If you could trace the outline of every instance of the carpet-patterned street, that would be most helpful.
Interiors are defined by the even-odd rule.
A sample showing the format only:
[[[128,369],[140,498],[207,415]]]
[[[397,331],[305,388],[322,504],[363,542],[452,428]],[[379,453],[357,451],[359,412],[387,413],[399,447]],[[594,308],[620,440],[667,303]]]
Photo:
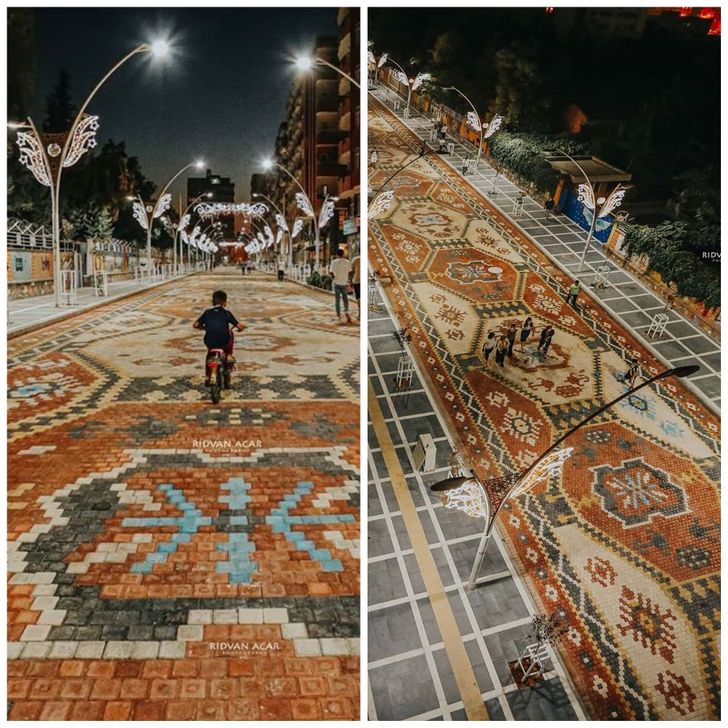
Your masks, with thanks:
[[[591,718],[652,720],[717,719],[720,712],[719,668],[720,585],[719,421],[678,380],[672,379],[628,399],[582,429],[565,444],[575,449],[560,479],[507,503],[498,523],[543,614],[559,614],[570,627],[558,648]],[[564,302],[571,282],[544,254],[434,153],[408,167],[389,184],[396,192],[391,209],[370,222],[369,257],[401,322],[408,327],[427,382],[482,481],[527,468],[554,440],[596,408],[626,390],[615,375],[626,370],[625,357],[640,354],[644,374],[651,377],[664,367],[583,292],[579,313]],[[378,161],[369,185],[375,189],[420,150],[420,142],[377,101],[370,102],[369,144],[378,150]],[[479,355],[488,330],[505,331],[512,322],[521,323],[531,315],[537,332],[501,369],[491,356],[487,369]],[[556,329],[547,359],[536,352],[539,332],[548,323]]]
[[[9,340],[9,714],[11,719],[76,720],[231,719],[351,719],[358,716],[359,666],[359,329],[336,325],[332,296],[258,275],[243,278],[238,269],[187,278]],[[201,333],[190,327],[218,287],[227,291],[229,308],[248,329],[236,336],[233,386],[215,407],[203,385],[204,346]]]

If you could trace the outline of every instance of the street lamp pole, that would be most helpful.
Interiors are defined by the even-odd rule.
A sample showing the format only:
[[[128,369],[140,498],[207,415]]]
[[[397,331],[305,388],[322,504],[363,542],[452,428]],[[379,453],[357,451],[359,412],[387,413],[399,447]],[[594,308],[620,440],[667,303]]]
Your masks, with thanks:
[[[151,44],[145,43],[140,44],[118,61],[96,84],[79,109],[68,132],[63,135],[63,146],[54,141],[47,144],[29,117],[26,124],[10,124],[15,128],[31,130],[30,134],[22,131],[18,136],[18,143],[21,148],[20,161],[31,170],[38,181],[50,188],[54,277],[54,298],[56,307],[61,307],[60,217],[60,193],[62,172],[65,167],[73,166],[87,150],[96,146],[95,135],[98,125],[98,117],[86,115],[86,109],[99,90],[110,77],[131,58],[140,53],[150,53],[156,56],[164,55],[167,51],[166,43],[159,41]]]
[[[359,82],[340,68],[320,57],[316,56],[307,57],[303,56],[296,59],[295,63],[298,69],[302,71],[310,70],[314,65],[319,64],[323,65],[333,70],[340,75],[345,78],[357,88],[361,88]]]
[[[205,165],[202,161],[198,161],[187,164],[183,167],[175,174],[171,177],[161,192],[154,204],[151,211],[147,215],[147,235],[146,246],[147,268],[147,274],[151,276],[152,262],[151,246],[153,221],[163,213],[167,208],[171,201],[171,197],[167,197],[167,190],[179,176],[192,167],[200,169]]]
[[[272,206],[279,216],[278,223],[278,227],[281,227],[281,222],[282,220],[284,232],[288,239],[288,243],[289,259],[290,259],[292,248],[292,242],[290,229],[286,220],[285,215],[279,207],[275,204],[271,198],[261,193],[252,193],[252,197],[258,197],[264,199]],[[290,262],[289,264],[289,270],[290,268]],[[280,256],[280,249],[279,254]]]
[[[630,397],[640,390],[656,382],[672,376],[682,378],[690,376],[701,368],[697,365],[687,365],[663,371],[647,380],[636,387],[629,389],[614,399],[598,408],[560,437],[524,471],[487,481],[491,488],[486,488],[472,475],[451,477],[430,487],[435,492],[453,492],[461,488],[467,483],[476,483],[484,493],[495,492],[502,496],[496,507],[491,514],[489,504],[478,514],[486,517],[486,528],[481,539],[466,587],[471,590],[476,584],[496,517],[508,498],[525,493],[537,483],[560,472],[566,459],[570,456],[572,448],[557,451],[558,446],[589,422],[624,399]]]
[[[597,198],[594,188],[584,169],[576,160],[560,148],[558,152],[574,163],[585,178],[585,183],[579,185],[579,193],[578,200],[583,202],[584,206],[592,211],[592,219],[577,271],[582,272],[584,268],[587,253],[599,218],[603,217],[620,205],[627,188],[618,183],[607,198],[602,197]]]
[[[269,169],[275,166],[285,174],[293,181],[300,191],[303,205],[298,205],[304,214],[312,219],[314,225],[315,237],[315,268],[318,272],[319,262],[319,254],[320,242],[319,229],[313,205],[305,190],[301,184],[293,174],[279,163],[273,160],[269,160],[264,164]]]
[[[372,218],[378,213],[386,211],[391,205],[392,199],[394,192],[390,191],[386,193],[382,193],[384,189],[391,180],[410,166],[427,155],[431,150],[424,142],[420,154],[399,168],[384,181],[371,196],[371,202],[368,206],[368,218]]]
[[[471,107],[476,118],[480,121],[480,116],[475,106],[465,94],[454,86],[444,88],[444,90],[452,90],[459,94]],[[479,123],[480,142],[478,148],[478,153],[476,159],[476,174],[478,170],[484,138],[484,129],[482,123]]]

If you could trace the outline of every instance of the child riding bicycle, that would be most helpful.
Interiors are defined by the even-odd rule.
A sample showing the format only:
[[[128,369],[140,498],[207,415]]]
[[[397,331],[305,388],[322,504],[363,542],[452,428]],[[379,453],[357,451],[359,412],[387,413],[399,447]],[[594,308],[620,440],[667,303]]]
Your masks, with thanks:
[[[214,351],[218,350],[223,352],[225,356],[225,386],[229,387],[229,374],[234,367],[235,360],[233,354],[234,339],[233,330],[243,331],[244,327],[227,308],[227,294],[221,290],[216,290],[212,296],[212,308],[207,309],[193,324],[194,329],[201,329],[205,331],[204,342],[208,350],[205,363],[205,385],[209,386],[211,376],[209,362]]]

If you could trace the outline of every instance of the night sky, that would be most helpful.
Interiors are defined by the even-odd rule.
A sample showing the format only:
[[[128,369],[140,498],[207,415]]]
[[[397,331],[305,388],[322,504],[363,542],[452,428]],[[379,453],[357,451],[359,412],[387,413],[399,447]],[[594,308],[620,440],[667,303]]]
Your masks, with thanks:
[[[64,65],[70,73],[74,101],[78,106],[105,72],[136,45],[162,34],[170,38],[175,52],[161,64],[145,54],[134,57],[110,78],[94,99],[88,111],[100,116],[99,144],[109,138],[126,143],[128,153],[139,156],[144,174],[160,186],[186,163],[202,158],[215,173],[234,179],[238,201],[247,199],[251,174],[259,169],[259,159],[272,154],[278,125],[285,119],[285,105],[296,70],[288,60],[300,52],[312,52],[317,35],[337,35],[336,8],[183,8],[35,9],[38,58],[34,118],[41,125],[46,96],[57,80],[59,69]],[[183,188],[176,184],[174,193]]]

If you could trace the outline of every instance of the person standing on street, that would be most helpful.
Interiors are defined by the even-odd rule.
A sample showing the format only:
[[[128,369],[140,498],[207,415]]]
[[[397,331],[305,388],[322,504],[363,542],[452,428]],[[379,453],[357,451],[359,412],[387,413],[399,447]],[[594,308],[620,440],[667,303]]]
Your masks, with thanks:
[[[509,348],[509,344],[508,339],[505,335],[501,335],[496,345],[496,351],[495,355],[496,361],[501,367],[504,367],[505,359],[507,353]]]
[[[545,218],[547,222],[552,218],[553,214],[554,206],[554,202],[553,197],[549,196],[544,205],[546,213],[546,217]]]
[[[496,345],[495,331],[491,330],[487,334],[483,346],[483,355],[486,367],[490,366],[489,365],[489,357]]]
[[[351,260],[351,267],[350,278],[352,287],[354,294],[357,307],[357,320],[361,320],[360,301],[360,292],[361,288],[360,281],[360,271],[361,269],[360,256],[358,255]]]
[[[513,358],[513,350],[516,338],[517,331],[516,328],[516,324],[512,323],[509,328],[507,333],[508,347],[508,354],[509,358]]]
[[[343,299],[343,310],[346,324],[354,324],[349,314],[348,290],[351,267],[350,261],[344,257],[344,250],[340,248],[337,251],[337,257],[330,263],[330,275],[332,276],[335,295],[335,306],[337,317],[341,324],[341,299]]]
[[[284,280],[284,265],[283,258],[279,256],[277,266],[277,278],[280,283]]]
[[[378,152],[376,148],[372,148],[370,155],[370,166],[375,167],[377,167],[376,166],[378,162]]]
[[[539,344],[538,349],[546,359],[551,343],[554,334],[554,330],[552,326],[549,325],[542,331]]]
[[[532,317],[528,316],[521,329],[520,338],[520,350],[523,351],[525,343],[526,343],[534,331],[534,326],[533,322]]]
[[[581,288],[581,283],[577,279],[571,286],[566,300],[567,304],[571,304],[574,309],[577,309],[577,298],[580,292]]]

